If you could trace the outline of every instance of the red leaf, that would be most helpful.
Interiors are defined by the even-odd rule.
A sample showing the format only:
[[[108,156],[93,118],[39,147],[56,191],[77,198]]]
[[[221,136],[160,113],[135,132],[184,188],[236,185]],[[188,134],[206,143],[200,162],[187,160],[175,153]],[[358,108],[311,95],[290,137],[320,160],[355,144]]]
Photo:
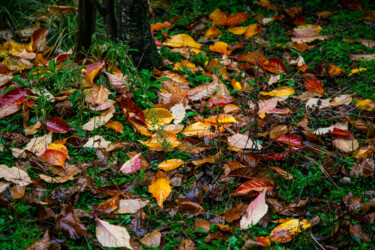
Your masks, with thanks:
[[[285,151],[278,153],[270,153],[263,155],[264,159],[269,160],[285,160],[285,159],[288,154],[291,154],[295,151],[292,149],[290,150]]]
[[[294,134],[289,134],[291,135],[282,135],[276,139],[278,141],[293,147],[297,147],[299,148],[303,147],[303,143],[298,135]]]
[[[259,51],[254,51],[256,52],[251,52],[243,54],[237,56],[238,60],[244,61],[248,62],[252,64],[256,64],[260,63],[265,60],[265,58],[263,54]]]
[[[269,59],[262,61],[261,64],[263,68],[273,73],[280,74],[280,73],[284,73],[288,74],[289,73],[284,64],[280,59],[276,58],[269,58]]]
[[[7,74],[9,72],[9,68],[4,64],[0,63],[0,74]]]
[[[237,13],[228,17],[226,21],[223,25],[226,26],[236,26],[240,24],[241,23],[245,22],[247,19],[247,13],[245,12],[240,12],[238,13]]]
[[[210,98],[207,103],[209,106],[209,108],[220,107],[224,107],[225,105],[230,103],[234,101],[235,99],[233,97],[229,96],[217,96],[219,97],[214,96]]]
[[[335,129],[331,132],[330,133],[335,135],[348,136],[352,136],[352,133],[349,131],[344,130],[337,128],[333,128]]]
[[[305,82],[305,86],[307,90],[317,93],[322,94],[324,94],[323,83],[317,79],[311,78],[305,78],[307,82]]]
[[[144,125],[145,118],[143,112],[130,98],[126,97],[120,100],[120,107],[123,109],[126,114],[126,116],[127,120],[134,119],[138,121]]]
[[[0,97],[0,109],[13,104],[18,103],[23,103],[27,101],[27,95],[31,92],[22,87],[17,88],[9,90],[5,94]]]
[[[73,130],[73,129],[69,127],[68,123],[61,118],[59,117],[52,117],[46,121],[46,124],[48,131],[51,131],[59,133],[66,133],[71,130]]]
[[[240,185],[235,191],[232,195],[243,195],[247,194],[252,191],[256,191],[260,192],[264,190],[267,192],[271,191],[274,187],[274,186],[267,181],[261,180],[250,180]]]

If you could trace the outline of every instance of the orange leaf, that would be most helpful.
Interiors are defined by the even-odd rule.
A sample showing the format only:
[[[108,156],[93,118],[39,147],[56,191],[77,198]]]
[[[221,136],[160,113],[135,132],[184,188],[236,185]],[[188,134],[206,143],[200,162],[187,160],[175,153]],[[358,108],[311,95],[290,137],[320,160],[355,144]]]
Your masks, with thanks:
[[[257,24],[251,24],[253,25],[249,25],[245,32],[244,40],[245,38],[245,40],[260,33],[261,31],[261,25]]]
[[[219,133],[219,130],[221,134],[223,132],[226,130],[222,127],[220,127],[218,128],[209,123],[199,122],[191,124],[189,127],[187,127],[180,133],[188,137],[190,136],[205,137],[203,136],[210,138],[216,137]]]
[[[214,124],[237,123],[236,119],[231,115],[227,114],[221,114],[219,115],[211,116],[205,120],[206,122]]]
[[[56,141],[52,143],[51,143],[48,148],[49,149],[51,149],[59,151],[65,155],[67,159],[68,158],[69,159],[68,151],[65,145],[64,144],[56,143]]]
[[[123,130],[124,128],[122,124],[123,123],[121,123],[117,121],[109,121],[104,125],[107,127],[110,129],[111,129],[120,134],[123,134]]]
[[[155,24],[151,24],[151,31],[156,31],[166,28],[171,28],[174,26],[170,23],[165,21],[164,23],[160,23],[160,22]]]
[[[149,185],[148,190],[152,195],[152,196],[156,198],[159,207],[163,209],[163,203],[167,198],[171,192],[172,190],[170,185],[170,181],[166,175],[162,172],[159,171],[156,175],[156,176],[151,182],[150,187]]]
[[[311,74],[304,74],[303,76],[306,81],[305,84],[306,89],[312,92],[313,92],[320,94],[324,94],[323,83],[317,79],[315,75]]]
[[[247,13],[245,12],[240,12],[233,15],[229,16],[224,24],[226,26],[236,26],[240,24],[241,23],[245,22],[247,19]]]
[[[284,73],[288,74],[289,73],[284,64],[280,59],[276,58],[269,58],[269,59],[262,61],[261,64],[263,68],[273,73],[279,74]]]
[[[233,51],[229,50],[228,49],[228,44],[224,42],[215,42],[214,44],[209,46],[209,50],[211,51],[220,53],[226,55],[231,55],[229,54]]]
[[[251,181],[247,181],[239,186],[232,195],[242,195],[247,194],[252,191],[256,191],[260,192],[264,190],[267,192],[271,191],[274,187],[274,186],[267,181],[261,180],[249,180]]]
[[[204,37],[209,38],[207,37],[211,37],[214,38],[219,36],[222,32],[215,26],[213,27],[209,27],[211,28],[207,29],[204,35]]]
[[[178,147],[181,143],[177,138],[177,135],[169,132],[165,132],[161,135],[153,134],[151,140],[145,142],[143,141],[139,141],[144,145],[145,145],[150,148],[157,151],[161,151],[164,150],[169,151],[174,148]]]
[[[219,9],[216,9],[216,10],[212,12],[209,16],[209,17],[212,21],[212,25],[216,25],[214,24],[220,25],[224,25],[226,23],[227,19],[227,15]]]
[[[52,149],[47,149],[41,156],[41,158],[47,162],[52,165],[64,167],[66,158],[66,155],[63,153],[59,151]]]
[[[99,71],[104,66],[105,62],[106,61],[102,60],[95,64],[86,66],[85,68],[86,70],[86,75],[88,80],[92,87],[94,84],[94,79]]]

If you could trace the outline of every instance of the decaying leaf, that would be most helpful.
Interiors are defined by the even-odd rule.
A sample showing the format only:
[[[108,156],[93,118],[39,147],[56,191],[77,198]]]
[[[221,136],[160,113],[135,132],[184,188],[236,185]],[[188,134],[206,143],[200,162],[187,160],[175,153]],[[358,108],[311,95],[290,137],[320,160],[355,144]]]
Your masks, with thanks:
[[[134,156],[123,164],[120,169],[119,172],[123,173],[124,174],[132,174],[140,170],[141,166],[141,162],[140,158],[141,154],[140,153]]]
[[[272,230],[270,236],[271,241],[283,243],[289,242],[294,236],[310,227],[310,223],[306,220],[290,219],[285,222],[279,225]]]
[[[228,143],[233,147],[241,149],[253,149],[260,150],[262,147],[259,142],[255,141],[254,141],[248,136],[241,134],[236,134],[228,138]]]
[[[139,209],[141,209],[146,206],[149,202],[148,200],[134,199],[121,199],[119,202],[119,206],[118,210],[115,211],[118,213],[123,214],[127,213],[132,214],[136,213]]]
[[[169,159],[171,160],[163,161],[163,162],[159,164],[158,169],[164,170],[165,171],[169,171],[173,170],[177,168],[183,164],[185,162],[179,159]]]

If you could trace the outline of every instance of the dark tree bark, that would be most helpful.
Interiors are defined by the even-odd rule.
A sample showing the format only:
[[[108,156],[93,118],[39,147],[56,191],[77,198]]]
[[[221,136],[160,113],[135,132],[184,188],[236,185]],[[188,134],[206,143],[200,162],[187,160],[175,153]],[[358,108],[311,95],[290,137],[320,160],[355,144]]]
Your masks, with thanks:
[[[159,62],[159,55],[154,41],[151,34],[148,12],[148,0],[117,0],[117,38],[122,41],[127,43],[131,49],[138,50],[130,52],[130,54],[136,67],[143,69],[151,69],[158,66]]]
[[[85,56],[84,52],[90,48],[91,42],[91,37],[95,30],[96,12],[95,8],[89,0],[79,0],[78,22],[79,28],[78,26],[78,31],[76,39],[76,56],[77,60],[82,60]]]
[[[116,41],[117,37],[117,31],[115,15],[114,6],[114,0],[103,0],[103,6],[105,11],[104,16],[103,15],[106,31],[107,35],[111,40]]]

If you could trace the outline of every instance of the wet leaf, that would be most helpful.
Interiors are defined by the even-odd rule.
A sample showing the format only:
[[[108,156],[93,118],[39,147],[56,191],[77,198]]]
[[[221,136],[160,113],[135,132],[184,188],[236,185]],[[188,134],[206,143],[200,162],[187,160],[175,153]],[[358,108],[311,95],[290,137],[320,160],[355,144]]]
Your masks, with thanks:
[[[41,158],[50,164],[55,166],[59,166],[64,167],[66,158],[66,155],[63,153],[57,150],[51,149],[47,149],[41,156]]]
[[[294,134],[291,134],[287,135],[282,135],[276,139],[276,140],[285,144],[292,147],[296,147],[300,148],[303,147],[303,143],[298,135]]]
[[[141,162],[140,158],[141,154],[140,153],[134,156],[123,164],[120,169],[119,172],[123,173],[124,174],[132,174],[140,170],[141,166]]]
[[[157,172],[156,176],[152,181],[149,187],[148,188],[149,192],[155,197],[159,206],[159,207],[163,209],[163,203],[167,198],[171,192],[172,190],[170,185],[170,181],[166,175],[162,172],[158,171],[160,172]]]
[[[247,208],[245,214],[241,219],[240,224],[240,228],[243,229],[247,229],[257,224],[262,217],[266,214],[268,210],[268,206],[265,202],[265,197],[266,191],[264,190],[253,200]]]
[[[169,171],[173,170],[177,168],[183,164],[185,162],[179,159],[169,159],[169,160],[161,162],[158,166],[158,169],[160,169],[165,171]]]
[[[68,123],[61,118],[54,116],[56,117],[52,117],[46,120],[46,124],[48,131],[51,131],[57,133],[66,133],[71,130]]]
[[[255,191],[262,192],[263,190],[267,192],[271,191],[271,190],[275,187],[268,182],[269,181],[259,180],[251,180],[242,184],[236,189],[232,195],[244,195],[250,193],[251,191]]]
[[[286,243],[290,241],[294,236],[310,227],[310,223],[308,221],[304,220],[292,219],[290,219],[285,222],[279,225],[272,230],[270,236],[271,241],[276,242],[282,243]]]

